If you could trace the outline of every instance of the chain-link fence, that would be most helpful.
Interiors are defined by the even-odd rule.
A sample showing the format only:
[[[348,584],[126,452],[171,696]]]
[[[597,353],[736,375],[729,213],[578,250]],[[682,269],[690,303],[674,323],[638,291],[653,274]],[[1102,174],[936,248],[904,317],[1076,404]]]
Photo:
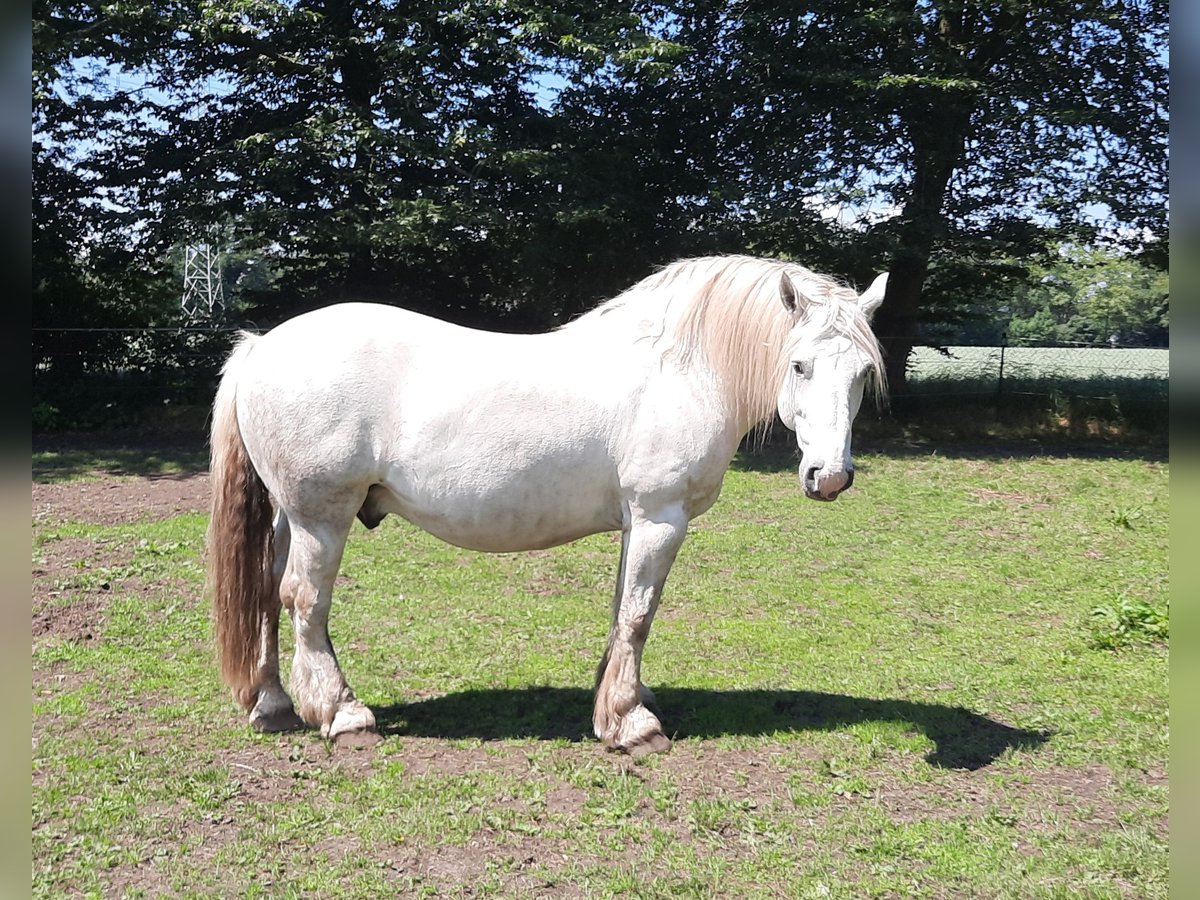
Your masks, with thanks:
[[[1169,377],[1169,349],[1076,344],[1051,346],[917,346],[908,362],[908,380],[914,394],[949,393],[1000,397],[1025,393],[1046,394],[1066,388],[1083,391],[1092,389],[1107,394],[1112,385],[1124,382],[1165,387]]]
[[[215,326],[141,329],[85,328],[33,329],[33,424],[35,431],[124,427],[169,420],[187,410],[203,415],[212,398],[223,359],[229,350],[236,327]],[[1136,419],[1144,425],[1166,420],[1170,352],[1164,348],[1070,345],[1048,346],[916,346],[909,360],[906,385],[891,392],[892,407],[898,412],[918,413],[932,405],[995,409],[1010,405],[1070,409],[1109,418]]]
[[[1169,349],[1114,345],[1059,344],[1035,346],[916,346],[908,360],[906,385],[892,392],[892,405],[905,412],[950,408],[973,409],[979,414],[1042,410],[1074,423],[1093,419],[1165,432],[1168,413]]]

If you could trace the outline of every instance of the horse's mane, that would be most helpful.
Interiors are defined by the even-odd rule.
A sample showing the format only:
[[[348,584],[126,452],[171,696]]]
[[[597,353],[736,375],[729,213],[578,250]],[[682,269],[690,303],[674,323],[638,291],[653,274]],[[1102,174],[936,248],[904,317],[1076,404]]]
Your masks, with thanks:
[[[745,256],[713,256],[681,260],[664,267],[565,327],[572,328],[614,314],[628,313],[643,318],[656,308],[651,297],[661,298],[662,329],[654,343],[687,365],[702,360],[723,387],[740,418],[750,427],[768,420],[775,412],[777,393],[786,373],[790,354],[789,334],[798,322],[807,337],[843,335],[872,363],[876,393],[882,391],[883,367],[879,345],[858,305],[858,293],[837,280],[811,271],[795,263]],[[789,312],[781,300],[781,283],[785,274],[794,286],[797,304],[795,315]]]

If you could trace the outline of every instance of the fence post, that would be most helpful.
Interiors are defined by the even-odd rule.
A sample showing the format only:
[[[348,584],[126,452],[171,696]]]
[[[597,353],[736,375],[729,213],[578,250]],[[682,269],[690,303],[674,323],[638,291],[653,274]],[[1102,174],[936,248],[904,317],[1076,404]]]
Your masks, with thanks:
[[[1000,407],[1002,396],[1005,360],[1005,355],[1007,344],[1007,333],[1005,330],[1001,337],[999,367],[996,396],[995,402],[998,412]]]

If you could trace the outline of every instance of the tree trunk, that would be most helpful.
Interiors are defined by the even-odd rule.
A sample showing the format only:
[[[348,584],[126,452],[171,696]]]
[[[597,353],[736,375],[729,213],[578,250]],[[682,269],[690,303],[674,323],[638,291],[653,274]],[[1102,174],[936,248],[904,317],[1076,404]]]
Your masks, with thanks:
[[[374,117],[374,104],[381,85],[382,73],[378,58],[379,49],[376,44],[358,38],[354,22],[355,3],[342,0],[328,0],[324,3],[328,23],[332,33],[333,65],[341,76],[341,93],[348,111],[356,123],[358,135],[354,143],[354,163],[348,175],[347,200],[344,216],[356,225],[348,249],[348,263],[342,286],[352,299],[375,299],[376,279],[373,239],[378,214],[372,198],[376,150],[376,127]]]
[[[890,394],[900,395],[906,392],[906,365],[913,346],[920,309],[921,292],[927,271],[932,242],[923,235],[911,233],[915,229],[904,228],[900,236],[900,247],[891,264],[884,302],[875,318],[874,329],[883,347],[886,375]]]
[[[906,365],[913,346],[920,317],[922,292],[932,250],[945,225],[942,209],[949,180],[959,162],[969,128],[970,110],[944,111],[937,123],[910,126],[913,131],[924,130],[924,140],[914,140],[916,161],[912,190],[899,219],[896,251],[889,269],[889,277],[884,301],[875,318],[874,329],[883,347],[889,391],[893,396],[906,393]]]

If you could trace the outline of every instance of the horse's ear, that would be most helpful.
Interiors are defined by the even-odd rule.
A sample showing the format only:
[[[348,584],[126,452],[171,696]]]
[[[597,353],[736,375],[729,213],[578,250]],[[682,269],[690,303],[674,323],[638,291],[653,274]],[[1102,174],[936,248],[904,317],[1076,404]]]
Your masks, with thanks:
[[[795,287],[791,279],[786,272],[781,276],[780,289],[780,299],[789,312],[794,314],[796,312],[798,300]]]
[[[858,305],[865,316],[870,319],[881,304],[885,296],[888,273],[884,272],[878,275],[868,289],[859,296]]]

